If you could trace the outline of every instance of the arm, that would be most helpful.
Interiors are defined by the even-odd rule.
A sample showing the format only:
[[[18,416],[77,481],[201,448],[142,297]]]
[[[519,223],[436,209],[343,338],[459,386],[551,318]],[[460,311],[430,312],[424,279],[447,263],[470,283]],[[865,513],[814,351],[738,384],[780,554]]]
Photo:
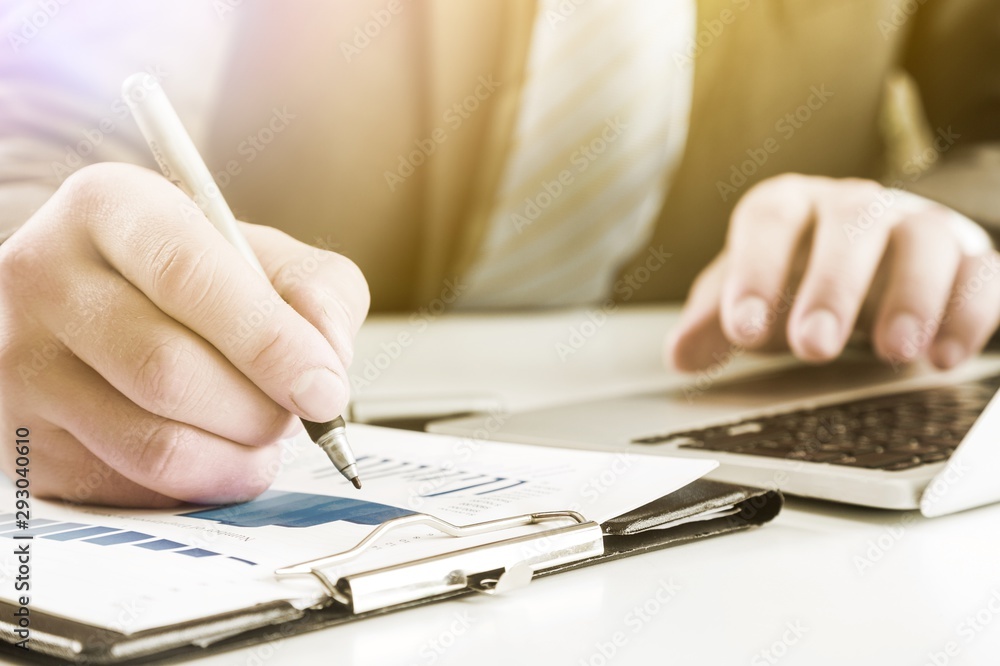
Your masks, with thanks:
[[[320,423],[334,418],[347,405],[347,371],[353,337],[368,311],[368,289],[358,269],[344,257],[305,245],[274,229],[250,225],[243,228],[269,279],[264,281],[180,190],[160,175],[134,165],[152,162],[118,90],[126,75],[149,68],[165,80],[196,141],[208,115],[213,61],[199,46],[217,46],[225,29],[209,3],[112,3],[50,3],[55,13],[10,57],[0,54],[0,234],[18,229],[0,248],[0,428],[29,427],[40,445],[32,449],[32,494],[104,504],[164,506],[184,501],[223,503],[248,499],[266,488],[279,466],[279,440],[298,429],[292,414]],[[43,3],[29,2],[0,17],[0,34],[18,30],[25,11],[38,12]],[[14,459],[0,454],[0,469],[11,475]],[[303,280],[301,265],[315,266]]]

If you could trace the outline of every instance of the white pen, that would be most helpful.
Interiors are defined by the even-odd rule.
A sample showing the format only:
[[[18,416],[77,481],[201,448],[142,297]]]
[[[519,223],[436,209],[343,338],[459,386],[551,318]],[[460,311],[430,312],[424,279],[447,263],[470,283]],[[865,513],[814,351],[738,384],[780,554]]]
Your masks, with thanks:
[[[136,73],[127,78],[122,87],[123,96],[131,111],[161,170],[167,178],[193,199],[209,220],[222,234],[263,277],[268,278],[248,242],[240,231],[235,217],[194,144],[157,80],[147,73]],[[316,444],[320,446],[340,472],[357,488],[361,487],[354,455],[347,440],[345,424],[342,416],[325,423],[315,423],[302,419],[305,429]]]

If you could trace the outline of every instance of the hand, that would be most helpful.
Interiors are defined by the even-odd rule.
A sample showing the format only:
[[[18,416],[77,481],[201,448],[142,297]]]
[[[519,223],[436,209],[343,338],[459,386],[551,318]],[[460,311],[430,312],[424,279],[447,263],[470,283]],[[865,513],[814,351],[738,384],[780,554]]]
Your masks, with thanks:
[[[335,418],[346,407],[352,341],[368,310],[368,285],[354,264],[341,256],[305,245],[272,228],[243,224],[242,229],[269,276],[272,286],[221,236],[188,198],[161,176],[131,165],[101,164],[77,171],[0,250],[0,422],[10,443],[18,426],[31,429],[30,486],[32,494],[81,502],[142,506],[170,506],[182,501],[221,503],[248,500],[267,488],[279,468],[277,441],[301,428],[292,414],[320,422]],[[0,461],[8,476],[14,467],[14,445],[6,447]]]
[[[966,218],[939,204],[898,190],[889,190],[871,181],[815,177],[787,174],[761,182],[745,194],[733,212],[725,248],[695,281],[676,330],[667,342],[667,359],[680,370],[692,371],[708,367],[735,345],[741,350],[789,350],[806,362],[825,362],[838,357],[855,328],[869,337],[876,353],[888,363],[905,364],[925,355],[939,368],[951,368],[979,351],[1000,322],[1000,256],[994,251],[985,232]]]

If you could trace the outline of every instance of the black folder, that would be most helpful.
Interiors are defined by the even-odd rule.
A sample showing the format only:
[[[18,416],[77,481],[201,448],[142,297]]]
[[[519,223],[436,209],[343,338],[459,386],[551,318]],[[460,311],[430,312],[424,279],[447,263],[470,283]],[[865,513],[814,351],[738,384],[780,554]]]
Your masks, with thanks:
[[[9,619],[16,606],[0,602],[0,654],[35,663],[139,664],[181,662],[188,658],[264,642],[477,592],[495,593],[507,574],[535,578],[762,525],[777,515],[784,501],[779,491],[742,486],[700,479],[662,498],[599,525],[571,512],[534,515],[539,523],[566,521],[569,525],[510,539],[499,538],[490,544],[439,556],[440,564],[426,560],[335,579],[323,575],[322,566],[306,563],[308,571],[320,578],[331,593],[326,604],[303,610],[282,602],[259,605],[240,611],[126,635],[32,610],[30,650],[13,646],[19,640]],[[434,566],[451,572],[436,586],[413,586],[421,591],[403,594],[399,603],[384,604],[385,580],[399,579],[401,573],[430,571]],[[535,558],[526,575],[496,564],[512,553],[534,553],[533,545],[543,543],[552,549],[549,560]],[[469,566],[455,568],[455,563],[469,562]],[[499,553],[491,564],[492,553]]]

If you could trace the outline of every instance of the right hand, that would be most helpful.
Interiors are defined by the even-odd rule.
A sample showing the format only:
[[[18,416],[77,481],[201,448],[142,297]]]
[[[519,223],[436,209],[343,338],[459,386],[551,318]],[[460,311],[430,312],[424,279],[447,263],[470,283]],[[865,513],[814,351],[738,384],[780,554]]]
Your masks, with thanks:
[[[205,218],[189,198],[158,174],[130,165],[100,164],[77,171],[0,249],[0,423],[5,443],[0,464],[9,476],[15,467],[14,437],[17,427],[30,428],[30,488],[32,495],[81,502],[136,506],[171,506],[181,502],[224,503],[248,500],[266,489],[279,469],[277,441],[301,429],[295,415],[322,423],[344,411],[348,396],[347,373],[354,337],[368,311],[368,288],[356,265],[343,257],[299,242],[274,229],[241,224],[272,284],[259,275]]]

